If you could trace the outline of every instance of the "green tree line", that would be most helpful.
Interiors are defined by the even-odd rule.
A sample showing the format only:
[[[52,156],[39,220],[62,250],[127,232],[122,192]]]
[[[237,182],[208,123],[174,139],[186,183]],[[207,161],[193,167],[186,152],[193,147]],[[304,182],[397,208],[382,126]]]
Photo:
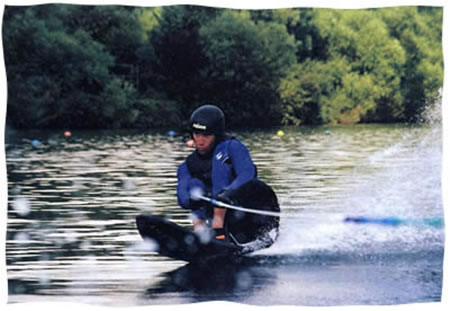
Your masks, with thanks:
[[[417,122],[422,110],[437,97],[443,83],[442,31],[443,11],[442,7],[401,7],[351,10],[302,8],[264,10],[243,10],[185,5],[156,7],[98,6],[59,4],[47,4],[31,6],[5,6],[2,33],[8,90],[7,125],[17,128],[154,128],[182,126],[193,109],[202,104],[211,103],[220,106],[227,114],[227,123],[233,127],[245,126],[264,127],[283,125],[328,124],[368,122]]]

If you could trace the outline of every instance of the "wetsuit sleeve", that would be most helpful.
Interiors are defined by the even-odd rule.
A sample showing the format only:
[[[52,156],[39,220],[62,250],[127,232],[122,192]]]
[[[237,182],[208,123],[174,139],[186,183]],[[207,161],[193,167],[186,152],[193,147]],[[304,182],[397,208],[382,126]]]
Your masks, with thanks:
[[[183,208],[188,209],[194,209],[199,207],[195,204],[197,201],[192,202],[190,199],[190,191],[195,188],[200,188],[200,190],[205,191],[206,189],[205,185],[197,178],[193,178],[190,174],[185,161],[179,166],[177,173],[178,182],[177,187],[177,194],[178,204]]]
[[[244,144],[237,140],[233,139],[230,144],[229,149],[234,170],[236,177],[231,184],[227,186],[225,190],[234,190],[238,188],[244,184],[250,181],[256,177],[256,171],[255,166],[249,152],[247,148]]]
[[[185,208],[189,208],[189,200],[190,196],[189,189],[189,183],[191,179],[191,176],[189,172],[185,161],[179,167],[177,173],[178,182],[177,187],[177,193],[178,203],[181,207]]]

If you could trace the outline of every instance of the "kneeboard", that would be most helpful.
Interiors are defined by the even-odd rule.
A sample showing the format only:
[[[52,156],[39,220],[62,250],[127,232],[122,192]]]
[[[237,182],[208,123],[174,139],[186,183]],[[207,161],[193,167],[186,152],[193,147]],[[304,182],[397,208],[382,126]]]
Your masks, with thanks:
[[[231,243],[218,240],[213,238],[208,241],[202,241],[196,233],[180,226],[162,217],[148,214],[137,215],[136,222],[138,230],[143,239],[150,239],[154,241],[158,244],[157,252],[161,255],[169,257],[177,260],[181,260],[194,263],[197,262],[202,262],[213,259],[224,258],[230,258],[238,256],[242,254],[242,247]]]

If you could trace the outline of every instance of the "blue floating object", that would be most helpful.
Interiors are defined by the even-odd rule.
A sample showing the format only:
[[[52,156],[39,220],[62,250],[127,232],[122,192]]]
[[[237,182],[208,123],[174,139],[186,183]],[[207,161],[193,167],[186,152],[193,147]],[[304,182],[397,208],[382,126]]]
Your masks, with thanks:
[[[400,225],[405,222],[404,221],[398,218],[394,217],[386,217],[388,218],[383,218],[379,219],[379,223],[385,225],[396,226]],[[374,223],[377,223],[377,219],[376,220],[375,218]]]
[[[433,218],[417,219],[406,219],[395,217],[376,218],[366,217],[346,217],[343,222],[349,222],[359,224],[374,224],[392,226],[408,225],[419,226],[431,226],[437,228],[442,228],[444,224],[442,218],[438,217]]]
[[[425,219],[423,224],[438,228],[442,228],[444,226],[444,222],[442,218],[438,217],[434,217],[436,218]]]
[[[331,131],[330,130],[326,130],[325,133],[327,135],[331,135]]]
[[[168,133],[168,134],[170,137],[174,137],[176,133],[174,132],[176,131],[170,130]]]
[[[40,142],[40,141],[36,139],[32,141],[32,145],[35,147],[39,147],[41,143]]]
[[[404,221],[398,218],[394,217],[380,218],[360,217],[348,217],[344,219],[344,222],[349,222],[358,223],[363,224],[361,223],[372,224],[379,224],[392,226],[396,226],[402,224]]]

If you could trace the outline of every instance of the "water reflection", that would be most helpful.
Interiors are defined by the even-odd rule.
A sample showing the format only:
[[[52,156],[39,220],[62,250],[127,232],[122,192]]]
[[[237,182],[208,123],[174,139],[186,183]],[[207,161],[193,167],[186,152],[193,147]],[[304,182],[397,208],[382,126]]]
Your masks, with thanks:
[[[433,228],[383,228],[343,224],[344,216],[395,216],[423,218],[443,217],[440,188],[441,152],[440,140],[441,128],[432,126],[372,125],[359,125],[346,127],[286,129],[283,137],[276,136],[276,131],[254,131],[233,133],[247,144],[259,169],[259,176],[276,190],[282,209],[280,240],[272,247],[257,254],[265,256],[264,264],[248,262],[207,272],[210,279],[221,280],[208,285],[201,280],[201,270],[158,256],[144,245],[136,229],[135,216],[142,213],[163,215],[183,226],[190,226],[189,213],[176,205],[176,168],[190,151],[183,136],[168,137],[167,133],[126,131],[73,132],[70,138],[54,132],[8,132],[5,143],[7,163],[8,191],[8,212],[6,253],[10,302],[35,301],[44,297],[54,300],[77,297],[77,301],[117,305],[117,300],[126,305],[161,303],[178,303],[211,299],[224,299],[248,303],[308,304],[320,298],[319,290],[329,290],[323,282],[339,283],[343,276],[337,271],[351,271],[355,263],[341,254],[361,254],[365,259],[383,253],[397,254],[412,251],[434,254],[425,266],[421,258],[401,259],[417,269],[402,269],[402,281],[390,283],[379,278],[381,264],[386,271],[395,271],[396,266],[389,261],[363,262],[364,272],[379,282],[379,295],[373,303],[385,303],[396,300],[383,292],[391,286],[412,288],[410,295],[402,293],[396,302],[435,301],[439,296],[444,230]],[[347,282],[349,288],[360,288],[359,295],[348,296],[341,291],[323,303],[365,303],[368,294],[361,289],[365,281],[350,273],[354,279]],[[295,294],[295,287],[306,286],[301,278],[308,278],[318,290],[309,289],[310,297]],[[305,258],[315,265],[305,266],[315,271],[314,278],[307,269],[299,269],[305,262],[285,266],[293,258]],[[340,265],[328,265],[324,250],[340,258]],[[425,296],[417,294],[426,282],[428,290]],[[37,146],[32,143],[36,138],[41,143]],[[278,293],[278,299],[270,291]]]
[[[261,255],[243,258],[241,262],[233,264],[217,262],[201,267],[189,264],[159,275],[160,280],[149,287],[141,297],[143,303],[163,303],[167,304],[186,303],[193,303],[216,300],[222,300],[257,305],[294,305],[317,306],[360,304],[395,304],[401,302],[426,301],[440,301],[441,291],[435,289],[442,286],[442,262],[435,260],[444,254],[440,251],[427,253],[417,252],[371,254],[361,255],[350,252],[308,251],[301,255],[285,255],[267,256]]]
[[[259,269],[254,269],[255,261],[247,259],[239,262],[215,261],[203,266],[192,264],[188,264],[175,270],[164,273],[160,276],[164,278],[157,284],[150,287],[146,292],[144,296],[145,299],[158,299],[159,295],[174,294],[185,296],[188,302],[195,302],[208,301],[218,299],[225,299],[233,301],[238,301],[244,297],[252,296],[252,294],[274,283],[277,275],[271,274],[269,270]]]

